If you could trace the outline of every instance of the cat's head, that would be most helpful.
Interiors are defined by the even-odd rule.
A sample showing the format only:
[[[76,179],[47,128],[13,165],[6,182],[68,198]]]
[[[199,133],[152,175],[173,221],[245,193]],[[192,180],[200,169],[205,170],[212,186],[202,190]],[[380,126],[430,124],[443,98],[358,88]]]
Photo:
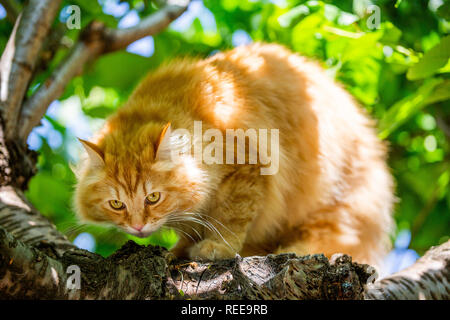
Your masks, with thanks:
[[[207,192],[207,176],[190,155],[182,156],[175,161],[169,156],[172,145],[170,123],[161,130],[160,126],[150,126],[139,135],[140,141],[128,141],[122,136],[111,133],[104,136],[101,142],[96,144],[79,139],[86,151],[86,156],[75,171],[78,179],[75,194],[75,209],[80,218],[85,221],[112,224],[126,232],[141,237],[145,237],[177,217],[180,213],[187,212],[200,205]],[[154,142],[150,141],[153,129],[159,131]],[[150,140],[146,143],[141,141],[146,137]]]

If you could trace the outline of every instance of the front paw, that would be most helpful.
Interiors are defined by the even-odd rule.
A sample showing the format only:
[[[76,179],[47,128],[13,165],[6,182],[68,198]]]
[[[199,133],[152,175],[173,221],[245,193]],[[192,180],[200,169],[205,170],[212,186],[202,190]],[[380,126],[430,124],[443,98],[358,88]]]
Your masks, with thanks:
[[[189,253],[189,257],[194,260],[195,259],[204,259],[211,260],[231,258],[235,257],[236,251],[229,247],[227,244],[221,243],[211,240],[206,239],[196,244],[190,248]]]

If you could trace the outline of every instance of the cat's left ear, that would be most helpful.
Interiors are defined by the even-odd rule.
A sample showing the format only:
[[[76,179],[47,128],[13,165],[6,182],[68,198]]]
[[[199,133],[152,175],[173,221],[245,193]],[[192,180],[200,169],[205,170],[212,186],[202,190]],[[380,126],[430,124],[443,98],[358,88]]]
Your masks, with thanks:
[[[155,155],[155,160],[159,161],[164,160],[170,160],[171,158],[171,126],[170,122],[165,125],[165,126],[161,132],[159,137],[155,145],[156,154]]]
[[[100,167],[104,166],[104,156],[102,151],[98,146],[91,142],[79,138],[77,139],[81,142],[87,153],[91,162],[92,166],[96,167]]]

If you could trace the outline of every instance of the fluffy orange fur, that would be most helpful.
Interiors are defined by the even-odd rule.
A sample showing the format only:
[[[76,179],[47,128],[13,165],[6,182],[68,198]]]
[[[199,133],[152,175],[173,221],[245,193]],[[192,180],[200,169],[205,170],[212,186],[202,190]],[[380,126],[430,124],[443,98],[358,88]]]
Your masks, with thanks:
[[[386,147],[376,136],[373,123],[357,105],[348,93],[325,74],[317,64],[274,44],[254,44],[217,54],[205,60],[187,59],[176,60],[149,74],[140,84],[123,107],[110,117],[92,142],[83,142],[89,155],[80,165],[75,199],[77,211],[81,217],[90,221],[111,223],[133,234],[144,237],[166,224],[177,229],[182,237],[173,250],[178,255],[211,259],[232,257],[237,253],[244,256],[295,251],[298,255],[322,253],[328,256],[338,252],[350,254],[356,261],[377,265],[389,246],[389,233],[392,228],[393,182],[386,164]],[[260,165],[242,164],[206,164],[187,157],[178,164],[157,156],[162,144],[170,145],[166,130],[169,122],[171,129],[184,128],[192,132],[194,120],[202,121],[203,130],[214,128],[223,132],[230,128],[279,128],[279,171],[273,175],[260,175]],[[149,205],[145,199],[151,192],[160,192],[162,198],[154,205]],[[108,200],[118,200],[127,206],[121,210],[115,210],[108,204]]]

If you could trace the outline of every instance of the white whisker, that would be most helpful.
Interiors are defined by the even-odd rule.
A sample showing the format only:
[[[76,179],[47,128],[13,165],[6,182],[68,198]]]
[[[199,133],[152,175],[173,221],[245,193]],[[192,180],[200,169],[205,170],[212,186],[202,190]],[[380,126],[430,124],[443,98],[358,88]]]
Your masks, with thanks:
[[[172,227],[175,231],[180,233],[182,236],[186,236],[190,238],[194,243],[196,243],[195,239],[190,235],[186,232],[178,228],[174,227]]]
[[[207,218],[211,218],[232,235],[239,241],[239,237],[232,231],[217,219],[211,216],[199,213],[195,213],[187,212],[189,214],[197,215],[202,218],[206,220]]]
[[[173,222],[176,223],[187,222],[191,222],[196,223],[204,227],[211,232],[217,234],[222,240],[231,250],[236,251],[225,238],[212,222],[208,221],[207,218],[211,218],[227,231],[231,234],[238,240],[239,240],[235,233],[221,223],[221,222],[214,218],[200,213],[181,211],[172,213],[172,215],[167,218],[167,223]],[[202,238],[198,232],[194,227],[187,225],[195,232],[196,232],[200,239]]]

